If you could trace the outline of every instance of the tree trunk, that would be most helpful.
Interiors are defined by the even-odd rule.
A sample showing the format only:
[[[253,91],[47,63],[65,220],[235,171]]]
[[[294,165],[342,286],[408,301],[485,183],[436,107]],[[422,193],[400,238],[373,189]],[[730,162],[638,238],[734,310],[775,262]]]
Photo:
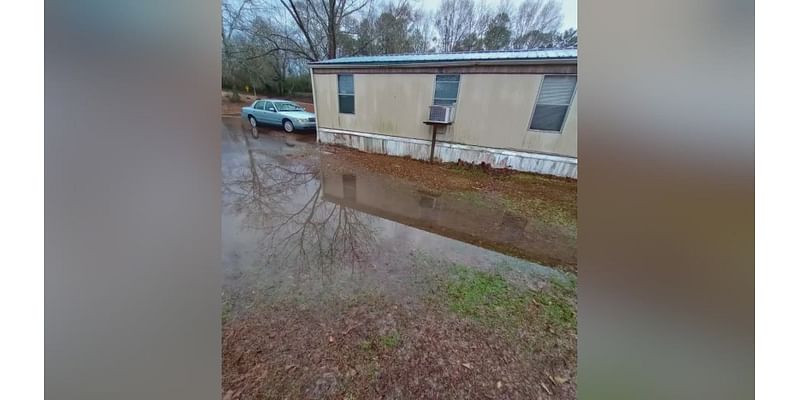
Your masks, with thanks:
[[[338,30],[336,26],[337,2],[336,0],[329,0],[328,21],[328,49],[327,53],[328,59],[332,59],[336,58],[336,36]]]
[[[328,51],[327,55],[328,59],[332,59],[336,58],[336,41],[335,34],[330,34],[328,42]]]

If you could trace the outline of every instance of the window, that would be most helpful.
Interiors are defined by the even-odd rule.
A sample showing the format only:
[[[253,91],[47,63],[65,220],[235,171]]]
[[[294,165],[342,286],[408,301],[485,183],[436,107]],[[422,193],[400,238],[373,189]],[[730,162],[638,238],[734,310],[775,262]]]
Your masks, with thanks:
[[[277,108],[278,111],[304,111],[304,109],[298,105],[294,103],[288,102],[276,102],[275,104]]]
[[[274,112],[276,111],[274,106],[272,102],[265,102],[265,109],[268,111]]]
[[[262,100],[255,102],[254,108],[258,110],[264,110],[265,103],[266,102]]]
[[[354,82],[353,75],[338,75],[338,91],[339,113],[354,114]]]
[[[452,105],[456,103],[458,95],[460,76],[458,75],[437,75],[435,83],[434,105]]]
[[[573,75],[562,75],[560,76],[545,76],[541,85],[537,101],[534,107],[534,111],[530,125],[530,129],[537,130],[560,132],[575,90],[577,77]]]

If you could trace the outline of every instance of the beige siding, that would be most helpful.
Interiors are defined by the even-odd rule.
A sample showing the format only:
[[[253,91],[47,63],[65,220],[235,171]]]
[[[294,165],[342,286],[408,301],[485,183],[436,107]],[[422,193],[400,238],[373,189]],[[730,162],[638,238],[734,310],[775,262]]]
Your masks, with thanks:
[[[354,74],[355,98],[355,114],[339,114],[338,107],[337,75],[320,75],[314,74],[314,85],[319,106],[317,110],[318,125],[321,127],[423,139],[430,139],[430,128],[422,123],[426,116],[427,108],[431,103],[433,92],[433,83],[431,75],[386,74],[362,75]]]
[[[441,140],[479,146],[556,154],[577,157],[577,109],[574,98],[562,133],[539,132],[528,129],[542,75],[520,74],[462,74],[461,79],[455,121]],[[337,76],[333,74],[314,74],[314,84],[318,125],[322,128],[328,128],[422,139],[430,139],[430,128],[421,122],[427,117],[427,108],[432,102],[435,74],[356,74],[354,76],[356,97],[355,102],[355,115],[338,114]]]

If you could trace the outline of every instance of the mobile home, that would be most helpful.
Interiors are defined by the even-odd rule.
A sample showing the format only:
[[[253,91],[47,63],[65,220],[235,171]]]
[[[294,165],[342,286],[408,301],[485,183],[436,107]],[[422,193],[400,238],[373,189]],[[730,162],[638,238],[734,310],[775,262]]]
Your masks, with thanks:
[[[430,155],[443,162],[465,161],[565,177],[577,178],[577,49],[549,49],[542,50],[412,55],[393,55],[337,58],[311,64],[313,93],[316,112],[318,141],[352,147],[364,151],[424,159]]]

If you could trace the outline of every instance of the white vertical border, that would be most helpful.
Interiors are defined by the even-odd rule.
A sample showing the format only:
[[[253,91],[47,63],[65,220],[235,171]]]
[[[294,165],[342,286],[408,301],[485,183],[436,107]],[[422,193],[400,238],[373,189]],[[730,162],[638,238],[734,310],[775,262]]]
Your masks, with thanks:
[[[756,254],[755,277],[755,369],[756,399],[776,399],[796,397],[797,362],[800,358],[800,331],[798,322],[800,283],[800,270],[797,253],[800,224],[798,213],[800,207],[798,155],[800,151],[799,129],[797,125],[798,105],[796,98],[800,86],[798,57],[790,43],[796,43],[798,38],[796,27],[799,8],[797,2],[755,1],[756,14],[755,107],[756,126],[755,141],[755,221],[756,231],[755,250]]]
[[[4,190],[0,197],[3,211],[3,287],[0,291],[0,302],[3,306],[3,324],[0,335],[6,354],[0,366],[0,383],[4,389],[2,397],[12,399],[42,399],[44,395],[44,247],[44,130],[42,109],[44,94],[44,17],[42,1],[16,1],[4,5],[4,15],[8,16],[0,26],[0,37],[5,60],[2,72],[5,95],[0,97],[3,122],[3,154],[0,160]]]
[[[315,76],[313,67],[312,65],[309,69],[311,83],[312,93],[312,100],[314,109],[315,119],[315,125],[316,139],[319,144],[319,133],[318,129],[320,121],[319,115],[317,111],[318,109],[317,97],[315,88],[314,83]]]

